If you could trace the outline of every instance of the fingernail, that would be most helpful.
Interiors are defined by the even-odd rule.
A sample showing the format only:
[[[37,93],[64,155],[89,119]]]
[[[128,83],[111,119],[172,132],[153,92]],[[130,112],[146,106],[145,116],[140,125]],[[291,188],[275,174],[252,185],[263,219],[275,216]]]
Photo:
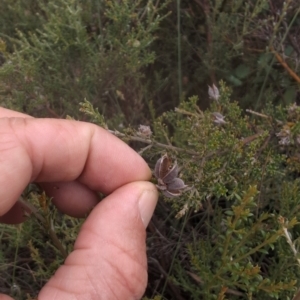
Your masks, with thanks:
[[[147,227],[150,221],[156,206],[158,197],[158,193],[156,189],[148,189],[143,191],[139,198],[139,207],[141,218],[144,224],[145,228]]]

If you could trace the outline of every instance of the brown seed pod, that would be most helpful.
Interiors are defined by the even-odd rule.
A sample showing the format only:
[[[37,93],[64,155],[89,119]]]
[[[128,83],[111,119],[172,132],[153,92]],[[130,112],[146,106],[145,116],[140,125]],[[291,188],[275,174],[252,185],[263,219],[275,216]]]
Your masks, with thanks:
[[[154,174],[158,181],[157,188],[162,191],[163,194],[167,197],[174,197],[179,196],[189,187],[183,183],[183,179],[177,178],[179,171],[178,166],[176,161],[172,167],[171,160],[166,153],[158,160],[155,166]]]

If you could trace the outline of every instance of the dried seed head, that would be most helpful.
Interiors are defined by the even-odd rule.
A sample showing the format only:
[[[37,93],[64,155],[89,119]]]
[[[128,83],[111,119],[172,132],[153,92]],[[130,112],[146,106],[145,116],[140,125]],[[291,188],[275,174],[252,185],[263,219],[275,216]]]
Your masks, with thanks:
[[[221,114],[222,113],[217,112],[213,112],[212,114],[213,122],[218,125],[222,125],[227,123],[226,122],[224,119],[226,117]]]
[[[291,144],[291,131],[289,126],[285,125],[284,125],[280,132],[276,133],[276,135],[279,139],[279,144],[282,145],[287,145]]]
[[[137,133],[137,135],[148,138],[150,138],[152,134],[152,132],[149,126],[143,125],[139,125]]]
[[[165,154],[158,160],[155,166],[154,174],[158,181],[157,188],[162,191],[165,196],[168,197],[173,197],[180,196],[184,190],[185,190],[190,187],[184,184],[183,180],[177,177],[179,171],[177,163],[175,162],[173,166],[171,166],[171,161],[167,154]]]
[[[173,191],[178,190],[182,190],[188,187],[189,186],[185,185],[184,181],[182,179],[178,178],[174,178],[172,182],[168,184],[168,190]]]
[[[157,179],[163,179],[168,173],[170,169],[171,165],[171,161],[167,154],[164,154],[157,162],[155,168],[155,175]]]
[[[172,182],[178,175],[178,171],[179,172],[177,163],[175,162],[173,166],[162,179],[164,183],[168,184]]]
[[[218,100],[220,96],[218,88],[217,88],[214,83],[211,88],[211,86],[207,86],[210,88],[208,88],[208,92],[209,98],[213,99],[214,100],[218,101]]]

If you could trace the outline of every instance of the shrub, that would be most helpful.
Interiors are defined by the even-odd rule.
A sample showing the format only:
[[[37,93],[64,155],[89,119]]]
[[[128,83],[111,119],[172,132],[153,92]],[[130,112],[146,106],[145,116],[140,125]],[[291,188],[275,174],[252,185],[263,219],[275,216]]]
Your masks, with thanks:
[[[2,0],[0,6],[0,105],[37,116],[64,117],[70,115],[77,119],[90,119],[124,140],[141,153],[153,169],[157,160],[166,153],[181,168],[180,177],[189,187],[178,197],[162,198],[148,230],[149,282],[146,295],[155,299],[292,299],[298,287],[299,181],[299,109],[296,105],[299,81],[298,72],[300,47],[298,30],[300,9],[297,1],[258,0],[236,1],[106,1],[52,0],[40,1]],[[1,226],[1,278],[6,278],[0,289],[23,300],[29,295],[33,297],[70,250],[81,222],[58,213],[44,194],[30,186],[22,196],[28,205],[33,205],[34,217],[20,227]],[[78,113],[78,104],[84,100],[80,107],[87,115]],[[14,261],[13,267],[7,261]],[[211,86],[207,94],[207,85]]]
[[[197,97],[190,98],[173,111],[166,112],[153,123],[153,136],[143,136],[144,131],[128,129],[123,133],[111,131],[125,140],[145,143],[147,146],[140,150],[146,158],[151,161],[160,154],[167,153],[182,166],[181,177],[191,187],[179,197],[163,197],[173,207],[171,215],[183,220],[176,222],[168,220],[161,226],[166,240],[160,241],[162,234],[152,236],[149,248],[149,263],[163,264],[168,271],[166,280],[170,285],[179,286],[185,299],[230,299],[274,299],[290,299],[296,290],[299,273],[299,266],[297,245],[299,211],[299,156],[298,152],[300,141],[298,120],[300,116],[300,108],[294,104],[286,108],[278,107],[271,107],[260,113],[250,110],[245,114],[236,102],[230,100],[230,89],[221,81],[219,91],[216,87],[210,88],[210,95],[214,98],[209,109],[203,112],[197,105]],[[85,101],[81,110],[99,119],[99,114]],[[173,230],[167,230],[168,224],[172,224]],[[170,260],[169,250],[174,254]],[[102,126],[106,126],[101,118]]]
[[[32,1],[28,3],[18,2],[17,7],[22,7],[28,15],[21,19],[29,23],[25,28],[21,21],[16,21],[16,33],[12,34],[10,28],[6,30],[7,34],[2,33],[3,40],[9,46],[4,53],[7,58],[0,71],[1,84],[4,91],[1,102],[8,106],[38,116],[64,117],[68,114],[78,117],[76,105],[85,98],[101,107],[107,116],[119,116],[118,122],[126,121],[133,122],[135,116],[139,116],[144,106],[142,95],[145,91],[140,82],[144,76],[141,70],[154,61],[155,55],[149,48],[155,38],[155,32],[165,15],[159,15],[166,5],[162,3],[157,8],[152,1],[122,1],[121,3],[112,1],[90,1],[82,3],[76,0],[60,1]],[[15,11],[15,6],[11,6],[9,0],[1,5],[6,6],[2,13],[7,10],[18,17],[19,10]],[[14,49],[13,54],[8,54],[10,48]],[[130,107],[135,107],[135,112],[130,111]],[[33,28],[34,21],[38,27]]]

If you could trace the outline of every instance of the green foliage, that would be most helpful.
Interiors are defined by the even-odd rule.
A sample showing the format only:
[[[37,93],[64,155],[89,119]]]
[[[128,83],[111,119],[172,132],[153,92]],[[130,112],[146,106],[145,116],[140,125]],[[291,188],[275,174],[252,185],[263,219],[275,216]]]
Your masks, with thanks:
[[[165,15],[159,15],[166,5],[161,4],[159,8],[155,7],[152,1],[124,1],[120,2],[110,1],[93,1],[83,2],[75,0],[60,1],[35,2],[30,14],[30,26],[26,28],[16,23],[16,33],[12,36],[7,36],[3,28],[2,36],[14,49],[14,53],[5,52],[6,60],[0,70],[1,88],[4,92],[0,101],[5,103],[7,107],[12,107],[35,115],[44,116],[51,115],[56,117],[68,114],[77,115],[76,105],[86,97],[90,102],[100,104],[102,112],[112,116],[116,111],[127,121],[132,120],[136,114],[125,109],[129,106],[143,107],[141,96],[143,89],[140,82],[143,77],[141,70],[151,63],[155,57],[154,52],[148,49],[155,39],[154,34]],[[4,2],[2,12],[15,9],[8,3]],[[40,25],[32,30],[32,22],[36,22],[37,14]]]
[[[300,79],[297,75],[299,62],[300,44],[298,30],[300,22],[300,9],[297,1],[254,0],[216,1],[108,1],[52,0],[40,1],[2,0],[0,4],[0,104],[35,116],[87,118],[134,146],[149,163],[152,169],[160,156],[166,153],[181,167],[180,177],[190,188],[179,197],[161,199],[153,222],[149,227],[148,249],[149,263],[149,282],[145,299],[292,299],[299,287],[299,231],[300,183],[298,178],[300,170],[300,111],[296,103]],[[34,203],[34,217],[20,227],[1,226],[1,278],[6,278],[0,290],[25,300],[25,292],[33,296],[51,275],[71,248],[81,222],[59,214],[42,193],[32,192],[25,196],[26,203]],[[220,78],[219,97],[213,100],[207,93],[207,84],[216,84]],[[82,106],[78,114],[78,102]],[[23,261],[31,256],[29,263]]]
[[[283,55],[291,66],[296,66],[299,47],[293,40],[299,20],[299,10],[296,1],[269,4],[267,0],[248,0],[244,6],[244,1],[206,1],[202,3],[195,1],[182,1],[180,15],[182,27],[179,35],[182,39],[178,50],[178,29],[174,25],[177,21],[175,9],[169,1],[155,3],[151,1],[88,1],[84,2],[77,0],[40,2],[35,0],[25,1],[17,1],[12,5],[10,0],[3,0],[0,7],[0,35],[6,46],[6,51],[0,50],[8,62],[0,69],[2,97],[1,103],[38,116],[64,116],[68,114],[76,115],[75,104],[85,98],[92,103],[101,107],[101,112],[110,117],[118,113],[119,122],[131,123],[141,121],[148,108],[145,104],[154,99],[155,106],[160,112],[177,103],[181,96],[174,84],[182,85],[184,93],[201,95],[202,106],[207,103],[207,97],[203,97],[208,81],[216,83],[218,78],[225,79],[238,88],[234,88],[234,96],[246,105],[258,105],[265,102],[264,96],[272,93],[272,99],[291,104],[297,92],[297,87],[292,78],[286,75],[277,64],[272,49],[281,52],[280,48],[285,49]],[[177,60],[178,52],[181,53],[181,68],[182,79],[178,82],[178,69]],[[127,108],[135,106],[135,114]],[[148,68],[151,63],[154,67]]]
[[[284,257],[277,265],[274,255],[269,254],[282,247],[289,251],[285,241],[279,239],[283,232],[278,227],[274,214],[264,213],[257,217],[251,212],[258,205],[254,202],[257,191],[255,187],[250,187],[238,204],[225,211],[222,218],[217,217],[209,224],[208,235],[203,240],[199,240],[188,246],[192,274],[182,272],[180,266],[176,266],[178,284],[191,293],[191,299],[200,299],[201,295],[205,299],[218,299],[222,293],[235,295],[229,299],[238,299],[247,295],[247,299],[257,298],[262,299],[282,299],[284,295],[289,295],[284,291],[293,291],[299,275],[298,266],[294,265],[292,257]],[[188,276],[198,280],[190,286]],[[268,269],[263,268],[269,259]],[[215,215],[220,217],[221,212],[216,211]],[[289,264],[289,269],[284,267]]]
[[[183,95],[179,91],[188,96],[199,95],[201,107],[207,106],[206,84],[216,83],[222,78],[235,87],[233,96],[244,107],[261,107],[268,101],[291,104],[296,96],[300,79],[288,75],[287,68],[297,70],[300,47],[297,41],[297,30],[300,19],[300,8],[295,0],[283,2],[262,0],[232,1],[181,1],[179,6],[168,0],[156,1],[83,1],[75,0],[19,1],[2,0],[0,6],[0,36],[5,44],[7,50],[0,49],[0,65],[2,60],[1,55],[5,57],[7,63],[0,68],[0,103],[39,116],[61,117],[69,114],[79,118],[75,106],[85,98],[93,104],[99,107],[101,112],[109,118],[117,115],[115,122],[124,125],[142,122],[149,116],[149,104],[151,100],[159,114],[178,104]],[[276,57],[276,53],[283,59],[280,63]],[[176,25],[180,19],[181,29]]]
[[[297,70],[299,59],[298,55],[300,47],[297,41],[297,30],[300,20],[300,9],[297,1],[274,1],[258,0],[210,1],[181,1],[180,16],[181,20],[180,37],[180,49],[178,49],[177,28],[173,25],[177,20],[175,5],[173,5],[174,14],[163,21],[156,44],[161,50],[161,55],[156,59],[157,74],[164,73],[159,78],[159,83],[168,86],[177,81],[178,70],[177,55],[172,49],[177,49],[181,54],[181,67],[182,78],[178,85],[182,83],[183,91],[189,96],[198,94],[202,108],[208,105],[206,92],[207,84],[217,83],[222,78],[235,87],[233,95],[245,109],[251,106],[256,109],[264,105],[268,95],[272,93],[272,102],[292,104],[298,90],[299,78],[296,82],[292,77],[288,76],[284,67],[275,57],[273,49],[280,54],[283,59],[292,70]],[[165,96],[172,99],[179,99],[178,90],[170,88]],[[178,105],[178,101],[173,101],[173,106]],[[157,103],[158,107],[166,103]],[[160,69],[168,71],[163,73]],[[166,76],[170,80],[166,82]]]
[[[27,197],[20,199],[26,209],[32,213],[32,217],[22,225],[14,226],[5,225],[1,224],[0,229],[1,242],[0,247],[0,252],[1,262],[0,273],[3,280],[0,284],[1,293],[6,293],[17,299],[29,299],[29,297],[36,297],[40,289],[49,279],[63,262],[66,256],[73,248],[74,241],[78,233],[82,220],[74,219],[59,213],[51,203],[50,199],[46,197],[44,193],[40,194],[34,188],[26,192]]]
[[[289,236],[298,236],[300,215],[299,181],[295,172],[299,170],[295,163],[300,143],[298,126],[300,111],[296,105],[292,105],[285,109],[278,107],[272,110],[282,116],[281,120],[269,115],[248,110],[249,114],[245,114],[236,101],[230,101],[232,91],[221,81],[220,88],[207,111],[202,111],[197,104],[197,97],[192,97],[186,101],[182,101],[179,107],[174,110],[163,113],[153,124],[153,136],[143,136],[141,131],[132,129],[126,133],[111,131],[126,141],[138,141],[149,145],[140,150],[146,158],[153,161],[153,157],[167,152],[182,167],[181,177],[191,188],[178,197],[163,198],[172,205],[177,218],[185,218],[183,226],[182,238],[188,240],[178,249],[179,255],[174,254],[174,259],[169,273],[171,283],[180,286],[189,299],[282,299],[295,293],[299,275],[297,240],[293,242]],[[85,103],[86,112],[95,119],[99,119],[99,113]],[[220,124],[215,118],[215,111],[224,117],[225,122]],[[185,231],[185,227],[192,229],[192,236]]]

